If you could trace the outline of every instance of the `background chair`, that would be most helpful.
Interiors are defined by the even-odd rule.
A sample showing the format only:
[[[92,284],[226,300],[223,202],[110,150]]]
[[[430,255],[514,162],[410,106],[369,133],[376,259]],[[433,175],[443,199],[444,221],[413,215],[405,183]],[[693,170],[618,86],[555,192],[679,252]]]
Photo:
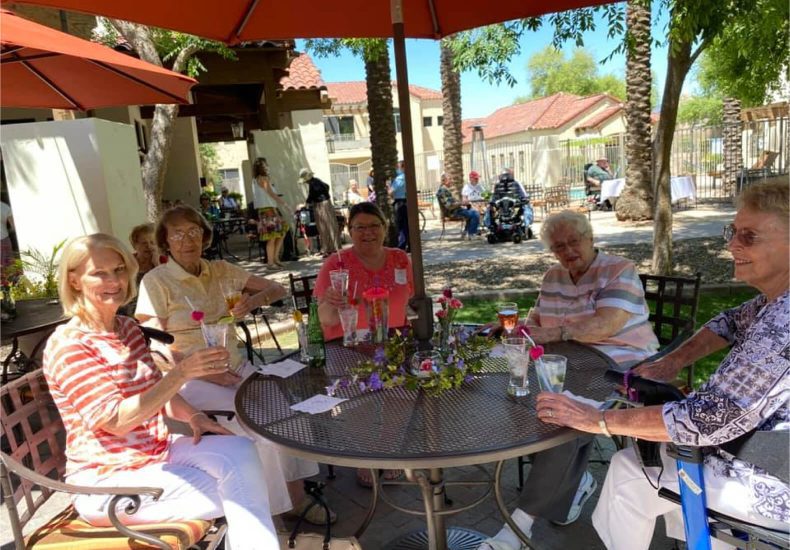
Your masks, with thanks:
[[[237,328],[241,329],[243,336],[242,340],[245,346],[247,357],[250,362],[254,362],[256,356],[264,365],[266,361],[263,351],[255,346],[256,343],[260,344],[262,327],[265,327],[268,332],[269,336],[273,341],[280,355],[284,354],[282,348],[263,308],[255,308],[244,320],[239,320],[236,324]],[[279,302],[281,306],[283,302]],[[254,336],[251,332],[254,331]]]
[[[673,350],[694,333],[696,324],[696,315],[698,310],[701,273],[697,272],[694,278],[688,278],[643,274],[639,275],[647,302],[651,311],[649,319],[660,345],[660,351],[656,358],[666,354]],[[688,365],[687,378],[687,383],[690,389],[694,379],[694,363]]]
[[[55,548],[100,548],[104,550],[139,548],[186,549],[202,541],[210,549],[217,548],[225,534],[225,524],[215,526],[213,521],[197,520],[151,524],[129,527],[120,523],[114,513],[116,503],[128,504],[138,502],[143,495],[160,496],[162,489],[149,487],[123,487],[101,488],[76,486],[63,482],[66,460],[64,451],[65,429],[51,396],[41,370],[37,370],[0,387],[0,404],[2,409],[0,417],[3,439],[0,455],[0,481],[17,550],[34,547],[38,549]],[[73,506],[69,505],[52,519],[25,537],[23,533],[26,525],[55,492],[114,495],[108,516],[112,527],[94,527],[79,518]]]
[[[446,222],[460,222],[461,226],[462,236],[464,235],[463,231],[467,222],[467,218],[457,215],[453,216],[448,214],[444,206],[439,202],[440,216],[441,224],[442,228],[440,236],[440,240],[442,240],[445,234],[446,226]]]
[[[289,283],[291,294],[293,298],[295,308],[305,315],[309,313],[309,305],[312,297],[314,285],[317,278],[317,274],[313,275],[305,275],[294,277],[294,275],[289,273]]]

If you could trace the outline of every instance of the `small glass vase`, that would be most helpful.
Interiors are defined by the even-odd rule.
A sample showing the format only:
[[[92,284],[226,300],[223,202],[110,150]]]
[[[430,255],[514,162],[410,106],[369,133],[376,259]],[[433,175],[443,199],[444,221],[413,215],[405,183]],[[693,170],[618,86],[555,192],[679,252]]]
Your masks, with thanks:
[[[448,323],[449,324],[440,323],[437,328],[434,339],[434,348],[436,349],[444,356],[450,353],[454,346],[456,338],[455,331],[456,330],[454,326]]]

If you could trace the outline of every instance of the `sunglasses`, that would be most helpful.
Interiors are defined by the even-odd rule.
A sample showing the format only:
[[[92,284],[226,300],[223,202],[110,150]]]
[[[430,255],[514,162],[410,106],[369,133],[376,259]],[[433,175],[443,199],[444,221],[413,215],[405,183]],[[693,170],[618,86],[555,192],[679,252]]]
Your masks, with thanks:
[[[762,239],[755,233],[749,230],[739,230],[732,224],[724,226],[722,235],[726,243],[730,244],[733,239],[737,239],[739,243],[745,247],[752,247],[756,242],[760,242]]]

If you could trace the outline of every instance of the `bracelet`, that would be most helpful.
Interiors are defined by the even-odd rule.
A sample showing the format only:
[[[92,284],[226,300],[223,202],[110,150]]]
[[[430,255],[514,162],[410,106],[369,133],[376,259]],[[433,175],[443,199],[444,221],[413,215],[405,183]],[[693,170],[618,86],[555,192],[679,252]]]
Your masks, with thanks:
[[[562,341],[566,341],[571,340],[571,337],[568,331],[566,325],[565,327],[564,325],[560,327],[560,340]]]
[[[602,434],[612,439],[612,435],[608,428],[605,415],[606,411],[602,411],[600,420],[598,421],[598,425],[601,430]]]
[[[205,412],[201,411],[200,411],[193,413],[190,417],[187,423],[191,423],[194,418],[201,415],[207,416]]]

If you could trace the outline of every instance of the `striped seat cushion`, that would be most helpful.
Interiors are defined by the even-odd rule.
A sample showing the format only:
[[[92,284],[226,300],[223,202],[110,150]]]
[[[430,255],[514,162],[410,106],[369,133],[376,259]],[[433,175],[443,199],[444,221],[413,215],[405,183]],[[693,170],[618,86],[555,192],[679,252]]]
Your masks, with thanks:
[[[103,550],[130,549],[139,550],[155,548],[140,541],[134,541],[121,535],[111,527],[95,527],[80,519],[73,506],[69,506],[26,538],[26,547],[31,548],[51,550],[64,550],[77,548],[81,550]],[[149,524],[134,526],[136,530],[156,536],[177,550],[185,550],[203,538],[214,522],[203,520],[190,520],[181,522]]]

